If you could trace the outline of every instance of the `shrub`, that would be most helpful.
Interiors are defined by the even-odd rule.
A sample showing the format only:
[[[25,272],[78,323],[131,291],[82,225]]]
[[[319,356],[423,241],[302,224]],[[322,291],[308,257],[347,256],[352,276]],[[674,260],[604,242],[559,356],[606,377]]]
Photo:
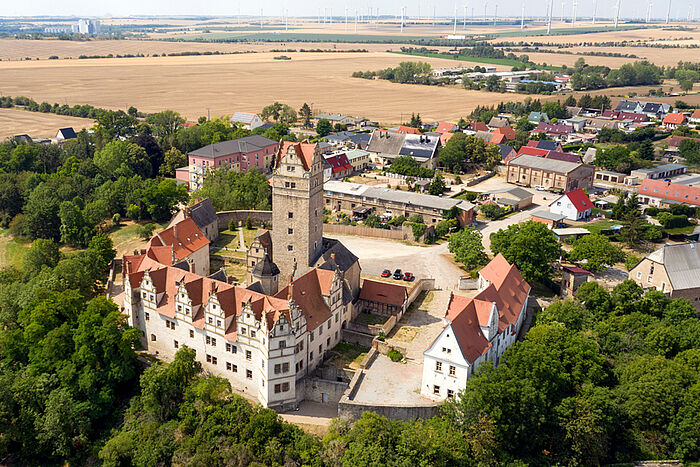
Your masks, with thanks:
[[[112,217],[112,222],[117,226],[119,225],[121,220],[121,216],[119,213],[115,213]]]
[[[253,227],[251,219],[249,215],[246,220],[246,224],[245,225],[247,230],[252,230]]]
[[[424,220],[422,216],[418,214],[411,215],[408,219],[409,222],[414,223],[424,224]]]
[[[479,209],[485,217],[491,220],[495,220],[501,218],[507,213],[506,209],[494,204],[484,204],[479,207]]]
[[[641,259],[634,255],[630,254],[626,256],[625,262],[625,266],[628,271],[630,271],[633,267],[637,265]]]
[[[655,217],[659,214],[660,210],[658,207],[650,207],[645,209],[645,214],[651,216],[651,217]]]
[[[394,362],[398,362],[402,360],[403,356],[400,352],[395,349],[391,349],[387,354],[388,357]]]
[[[140,238],[147,240],[151,238],[156,227],[155,224],[151,223],[146,223],[148,224],[141,225],[138,227],[137,232]]]
[[[379,331],[378,336],[377,334],[377,339],[380,341],[384,342],[386,340],[386,336],[384,332],[383,331]]]
[[[228,229],[231,231],[236,231],[237,229],[236,223],[234,219],[233,219],[229,222],[228,227]]]
[[[412,231],[414,238],[415,241],[419,241],[420,237],[424,234],[426,230],[426,226],[425,224],[417,223],[413,223],[412,225],[411,223],[412,229]]]

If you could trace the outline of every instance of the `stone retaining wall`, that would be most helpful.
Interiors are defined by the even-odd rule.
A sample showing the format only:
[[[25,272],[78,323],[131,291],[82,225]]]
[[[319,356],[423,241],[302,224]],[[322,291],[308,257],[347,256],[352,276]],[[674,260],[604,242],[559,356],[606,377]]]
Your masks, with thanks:
[[[218,220],[218,230],[226,230],[233,219],[237,224],[242,223],[244,224],[249,216],[254,226],[261,226],[263,223],[268,226],[271,226],[272,222],[272,211],[242,210],[237,210],[233,211],[225,211],[217,212]]]

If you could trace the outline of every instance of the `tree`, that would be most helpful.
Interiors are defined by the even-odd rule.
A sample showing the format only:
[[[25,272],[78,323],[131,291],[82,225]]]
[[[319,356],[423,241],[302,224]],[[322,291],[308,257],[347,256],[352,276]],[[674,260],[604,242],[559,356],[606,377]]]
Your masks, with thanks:
[[[25,271],[35,274],[39,273],[42,267],[47,266],[51,268],[55,267],[58,263],[61,257],[61,255],[57,244],[49,239],[38,239],[33,241],[31,246],[23,258],[24,266]]]
[[[94,156],[94,163],[105,176],[111,178],[116,178],[121,175],[129,176],[136,174],[146,178],[150,176],[152,171],[152,167],[146,152],[141,146],[126,141],[116,140],[106,144],[102,150],[96,152]]]
[[[562,255],[561,247],[552,233],[544,224],[532,221],[528,221],[520,225],[514,224],[491,234],[491,249],[494,254],[500,253],[512,264],[516,266],[527,281],[542,281],[551,274],[552,263]]]
[[[585,261],[585,268],[592,272],[599,272],[605,269],[606,266],[611,266],[624,260],[624,254],[620,248],[612,244],[605,236],[598,234],[588,234],[576,240],[573,245],[573,249],[568,257],[573,261],[578,262]]]
[[[307,103],[304,103],[300,109],[299,112],[299,116],[301,117],[302,121],[302,125],[307,128],[311,126],[311,121],[312,113],[311,109]]]
[[[201,189],[194,193],[192,197],[200,199],[209,198],[217,211],[245,209],[264,210],[269,209],[270,205],[271,189],[264,174],[255,169],[249,170],[245,173],[238,172],[229,167],[225,166],[216,169],[208,170]]]
[[[107,234],[101,233],[94,236],[89,242],[88,249],[95,251],[100,257],[105,264],[110,264],[114,259],[116,255],[116,251],[113,247],[113,241]]]
[[[484,250],[481,233],[472,226],[468,226],[463,229],[452,234],[449,239],[448,246],[450,252],[455,254],[455,260],[463,264],[466,269],[470,270],[480,266],[484,265],[488,262],[488,258]]]
[[[496,204],[492,204],[488,203],[489,204],[483,204],[479,206],[479,211],[488,219],[492,220],[497,219],[501,217],[507,213],[506,209],[501,207]]]
[[[436,171],[435,175],[429,187],[429,193],[435,196],[443,194],[446,190],[446,186],[444,178],[440,172]]]
[[[141,239],[146,240],[150,239],[153,235],[153,233],[156,229],[156,225],[152,223],[146,223],[148,224],[139,225],[137,229],[138,234]]]
[[[686,161],[686,162],[695,164],[696,163],[700,163],[700,142],[696,141],[692,139],[685,139],[680,142],[679,147],[678,155]]]
[[[417,114],[412,113],[411,119],[409,124],[408,125],[408,126],[419,129],[422,127],[422,123],[421,119],[420,114],[415,115]]]
[[[264,107],[261,113],[261,118],[267,121],[271,119],[277,123],[288,124],[296,122],[297,118],[297,114],[295,110],[288,105],[277,102]]]
[[[691,91],[692,91],[694,83],[691,79],[687,79],[680,82],[680,86],[681,90],[685,92],[686,94]]]
[[[133,117],[137,117],[138,115],[138,110],[136,107],[132,106],[130,106],[127,111],[128,115],[132,116]]]
[[[497,145],[488,145],[480,138],[462,133],[456,133],[439,152],[439,162],[447,170],[451,172],[456,173],[464,169],[465,164],[483,164],[490,168],[500,162],[500,151]]]
[[[187,156],[185,155],[176,148],[171,148],[165,153],[163,163],[159,169],[160,175],[166,177],[175,177],[175,169],[182,167],[187,165]]]
[[[176,133],[180,127],[185,121],[178,112],[170,110],[165,110],[160,112],[148,115],[145,120],[153,129],[153,133],[156,137],[163,138],[167,137]]]
[[[322,118],[323,119],[319,119],[316,125],[316,131],[319,136],[322,137],[326,136],[331,133],[332,129],[332,126],[329,120]]]

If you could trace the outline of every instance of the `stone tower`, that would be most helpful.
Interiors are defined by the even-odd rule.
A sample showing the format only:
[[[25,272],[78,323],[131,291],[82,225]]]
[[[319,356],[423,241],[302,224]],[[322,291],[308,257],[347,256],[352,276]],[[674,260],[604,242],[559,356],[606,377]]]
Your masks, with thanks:
[[[309,271],[322,252],[323,180],[322,157],[316,144],[304,143],[283,142],[280,146],[278,160],[272,179],[272,202],[273,218],[272,243],[274,247],[273,260],[280,270],[284,283],[292,276],[296,278]]]
[[[273,295],[277,293],[279,289],[278,278],[280,272],[276,264],[271,261],[267,253],[265,253],[262,260],[256,263],[251,272],[252,283],[259,282],[262,293],[266,295]]]

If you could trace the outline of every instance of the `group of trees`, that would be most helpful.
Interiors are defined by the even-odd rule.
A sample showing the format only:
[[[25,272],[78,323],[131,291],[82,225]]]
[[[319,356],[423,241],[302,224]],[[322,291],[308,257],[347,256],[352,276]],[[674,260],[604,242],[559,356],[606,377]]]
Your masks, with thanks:
[[[613,87],[647,85],[653,85],[660,84],[663,76],[663,69],[646,61],[638,61],[632,64],[625,64],[617,69],[613,69],[603,66],[589,66],[581,57],[576,63],[574,67],[575,71],[571,76],[570,82],[573,90],[599,89]]]
[[[465,170],[468,165],[473,164],[482,164],[488,167],[492,167],[498,164],[501,160],[500,150],[497,146],[487,144],[483,139],[462,133],[455,133],[450,139],[445,146],[439,149],[439,163],[448,171],[455,173]]]
[[[379,71],[353,72],[352,77],[368,79],[372,79],[377,78],[399,83],[422,84],[433,84],[430,73],[432,68],[429,63],[417,61],[406,61],[401,63],[396,67],[392,68],[390,67]]]
[[[411,177],[430,178],[434,176],[434,170],[420,166],[412,156],[399,156],[393,160],[390,166],[384,170],[388,172],[395,173]]]

